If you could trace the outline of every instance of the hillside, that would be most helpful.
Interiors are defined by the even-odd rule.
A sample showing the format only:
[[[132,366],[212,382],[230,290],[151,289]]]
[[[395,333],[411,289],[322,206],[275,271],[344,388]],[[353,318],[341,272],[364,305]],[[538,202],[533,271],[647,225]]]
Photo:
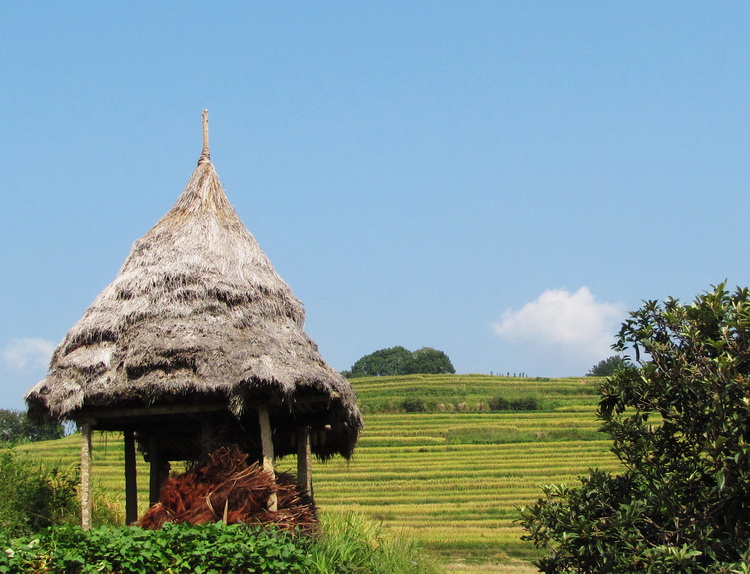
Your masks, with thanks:
[[[590,379],[523,379],[477,375],[413,375],[405,377],[351,379],[365,417],[365,428],[351,462],[337,459],[314,465],[314,485],[317,502],[325,512],[353,509],[383,522],[388,528],[409,529],[431,549],[449,560],[498,561],[530,558],[534,550],[519,539],[523,531],[515,524],[517,506],[530,503],[541,495],[541,484],[574,482],[591,467],[617,468],[606,437],[597,432],[599,424],[595,415],[597,381]],[[122,447],[118,435],[111,433],[96,436],[94,469],[98,482],[115,497],[122,500]],[[76,464],[80,448],[77,435],[57,441],[27,445],[18,449],[43,461]],[[510,400],[533,398],[539,410],[489,412],[483,409],[497,396]],[[404,400],[422,399],[427,412],[403,413]],[[142,504],[146,499],[147,471],[145,463],[139,469]],[[286,457],[278,462],[279,470],[295,469],[295,457]]]

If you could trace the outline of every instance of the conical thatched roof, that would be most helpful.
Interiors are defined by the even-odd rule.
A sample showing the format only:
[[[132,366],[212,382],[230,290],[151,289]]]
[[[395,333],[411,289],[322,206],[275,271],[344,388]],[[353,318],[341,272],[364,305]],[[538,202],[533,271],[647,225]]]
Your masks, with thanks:
[[[206,149],[177,204],[144,236],[136,242],[114,281],[104,289],[55,350],[47,376],[25,395],[33,418],[78,419],[109,408],[142,407],[182,404],[196,405],[208,401],[222,401],[237,418],[258,403],[271,404],[272,416],[286,418],[292,425],[296,419],[321,422],[334,431],[323,456],[336,451],[349,457],[362,423],[349,382],[324,362],[315,344],[303,330],[304,310],[239,218],[227,198]]]

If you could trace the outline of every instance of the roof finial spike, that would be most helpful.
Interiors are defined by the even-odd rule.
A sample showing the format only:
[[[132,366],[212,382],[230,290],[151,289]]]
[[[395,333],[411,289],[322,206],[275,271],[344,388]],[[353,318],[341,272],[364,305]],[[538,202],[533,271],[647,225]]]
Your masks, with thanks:
[[[198,164],[210,162],[209,140],[208,137],[208,110],[204,109],[202,112],[203,136],[203,148]]]

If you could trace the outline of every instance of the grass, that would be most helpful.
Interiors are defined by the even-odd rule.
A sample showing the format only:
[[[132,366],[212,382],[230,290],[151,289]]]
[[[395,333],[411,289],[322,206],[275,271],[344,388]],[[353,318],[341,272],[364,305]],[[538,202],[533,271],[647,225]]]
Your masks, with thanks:
[[[527,562],[535,556],[535,549],[519,539],[523,532],[516,523],[518,506],[530,504],[542,495],[541,485],[552,483],[576,484],[591,466],[614,470],[619,467],[606,436],[598,432],[599,424],[595,415],[597,381],[588,378],[539,380],[472,375],[416,375],[352,380],[365,417],[365,427],[352,460],[335,459],[313,467],[315,499],[326,516],[354,511],[381,524],[383,529],[398,536],[408,533],[447,564],[452,574],[464,574],[485,572],[518,574],[536,571]],[[94,433],[94,475],[99,488],[123,501],[123,459],[121,437],[116,433]],[[453,401],[479,404],[499,395],[510,398],[534,395],[545,410],[532,412],[441,411],[437,407]],[[41,462],[77,464],[80,450],[79,434],[56,441],[26,445],[17,449]],[[425,413],[398,413],[400,402],[411,395],[422,398],[430,411]],[[139,460],[139,499],[141,512],[146,510],[148,466]],[[276,462],[280,471],[297,468],[294,456]]]

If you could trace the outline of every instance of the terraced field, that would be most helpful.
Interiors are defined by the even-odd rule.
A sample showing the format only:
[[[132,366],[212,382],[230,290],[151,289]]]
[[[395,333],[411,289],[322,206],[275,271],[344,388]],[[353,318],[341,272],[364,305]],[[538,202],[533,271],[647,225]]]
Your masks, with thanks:
[[[365,428],[351,461],[335,460],[314,465],[314,484],[316,499],[323,511],[356,510],[394,529],[409,529],[432,550],[449,560],[464,559],[483,562],[530,558],[535,551],[520,539],[522,531],[515,523],[518,506],[531,503],[541,495],[541,485],[549,483],[573,483],[591,467],[614,469],[618,467],[605,436],[597,432],[595,381],[561,379],[542,381],[473,375],[469,376],[413,376],[394,379],[357,379],[353,380],[365,417]],[[375,412],[385,410],[397,411],[401,402],[422,388],[429,409],[435,409],[439,404],[482,403],[499,394],[509,397],[533,394],[541,403],[553,409],[543,412]],[[114,498],[122,502],[123,477],[122,446],[118,434],[97,434],[94,449],[94,472],[99,483]],[[58,441],[26,445],[18,450],[49,463],[75,464],[80,451],[78,434]],[[145,463],[139,469],[142,504],[146,501],[147,471]],[[297,463],[292,456],[278,461],[279,470],[295,469]]]

